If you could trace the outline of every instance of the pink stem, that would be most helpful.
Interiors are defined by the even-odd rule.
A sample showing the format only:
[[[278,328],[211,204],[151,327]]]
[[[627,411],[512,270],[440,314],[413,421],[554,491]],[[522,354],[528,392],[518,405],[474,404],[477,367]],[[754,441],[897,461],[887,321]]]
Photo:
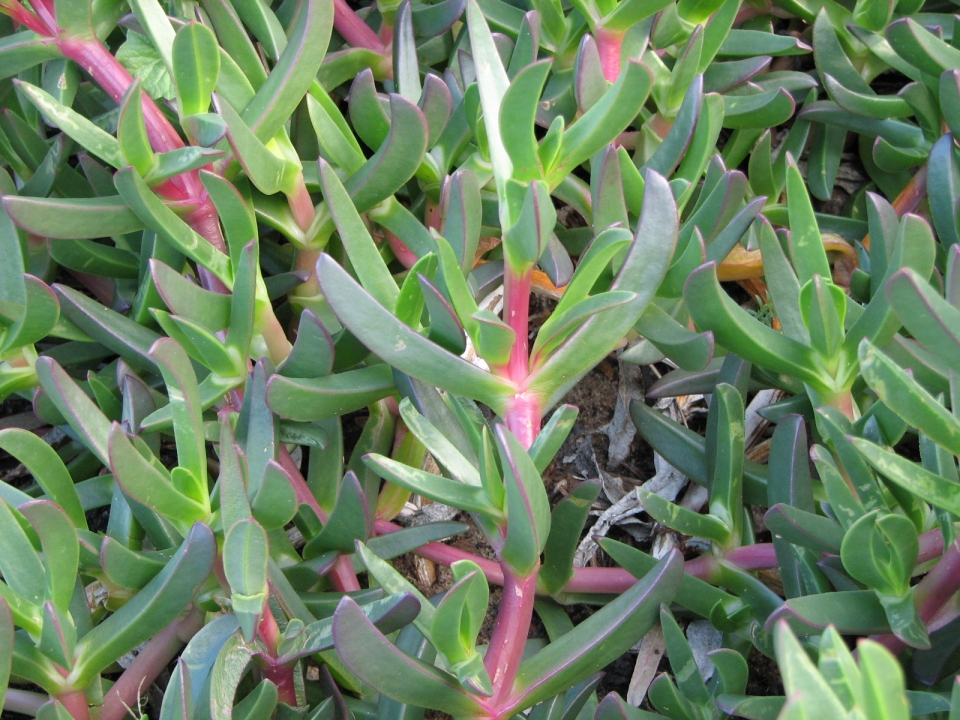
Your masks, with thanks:
[[[919,553],[917,563],[919,565],[941,556],[944,551],[944,543],[941,529],[937,528],[919,535]]]
[[[102,304],[109,307],[113,304],[115,289],[115,282],[111,279],[96,275],[89,274],[74,270],[67,270],[67,272],[75,278]],[[61,242],[56,240],[52,242]]]
[[[280,631],[275,619],[267,606],[265,605],[258,628],[258,634],[265,644],[270,654],[269,657],[260,656],[262,662],[261,670],[265,678],[274,683],[277,687],[280,701],[294,707],[298,706],[294,680],[294,664],[282,664],[276,661],[277,650],[282,638]]]
[[[914,592],[919,611],[920,618],[926,623],[932,620],[941,607],[960,589],[960,544],[956,540],[943,555],[941,559],[916,586]]]
[[[622,31],[616,31],[598,27],[593,34],[598,48],[602,70],[605,78],[608,82],[613,83],[619,78],[621,65],[621,52],[624,38],[626,33]]]
[[[427,228],[440,230],[442,224],[441,205],[428,198],[427,197],[425,205],[425,224]]]
[[[284,703],[294,708],[298,707],[294,677],[294,667],[290,665],[286,665],[272,664],[267,662],[261,666],[261,671],[264,677],[272,682],[277,686],[279,701]]]
[[[637,583],[637,578],[623,568],[605,567],[574,567],[574,577],[563,587],[563,592],[574,593],[600,593],[621,594]],[[489,582],[496,585],[505,585],[503,569],[497,563],[456,547],[438,542],[433,542],[422,546],[413,552],[417,555],[447,566],[458,560],[468,559],[478,565]],[[753,571],[777,566],[775,555],[772,544],[759,544],[735,549],[724,558],[744,570]],[[708,580],[718,559],[713,556],[705,556],[685,562],[685,572],[699,579]],[[383,535],[402,530],[401,526],[386,520],[376,520],[374,534]]]
[[[541,414],[540,400],[531,393],[526,391],[521,391],[511,398],[505,417],[507,427],[517,438],[526,449],[530,449],[540,430]]]
[[[384,235],[390,248],[399,262],[408,269],[414,265],[419,259],[417,255],[404,243],[394,234],[388,230],[384,230]]]
[[[574,571],[574,575],[563,588],[563,592],[576,593],[588,593],[621,594],[637,583],[637,578],[627,571],[621,568],[585,567],[576,567]]]
[[[119,104],[133,80],[132,76],[116,59],[103,44],[95,40],[77,40],[61,39],[58,44],[65,57],[73,60],[96,81],[111,98]],[[153,101],[146,93],[142,93],[142,105],[147,133],[154,151],[163,152],[178,149],[185,145],[170,122]],[[176,181],[181,182],[188,196],[199,199],[206,196],[196,170],[176,177]]]
[[[493,705],[500,704],[509,696],[521,661],[527,639],[534,606],[538,568],[535,568],[527,577],[516,577],[507,565],[501,564],[505,582],[496,620],[484,660],[484,664],[490,676],[494,688]]]
[[[529,374],[529,308],[532,274],[532,266],[518,274],[507,262],[505,269],[504,286],[504,320],[515,332],[515,339],[506,368],[493,368],[498,374],[505,373],[507,377],[522,389]],[[529,449],[539,433],[542,407],[540,399],[533,394],[521,389],[510,401],[504,416],[508,429],[514,434],[525,448]]]
[[[494,584],[503,586],[504,578],[502,570],[498,563],[452,546],[437,542],[432,542],[419,547],[414,553],[420,556],[437,563],[448,566],[459,560],[467,559],[475,563],[480,567],[488,581]],[[375,535],[384,535],[402,530],[401,526],[387,520],[377,519],[375,523]]]
[[[306,504],[316,513],[321,522],[326,522],[327,516],[310,490],[302,474],[293,461],[285,446],[280,444],[279,462],[287,474],[294,489],[299,504]],[[349,557],[341,556],[328,574],[335,589],[339,591],[353,591],[361,589],[359,582]]]
[[[500,566],[504,590],[484,662],[493,684],[495,705],[505,702],[512,690],[526,643],[535,600],[539,565],[524,577],[516,576],[507,563],[501,562]],[[508,263],[505,268],[504,289],[504,316],[516,335],[507,366],[508,377],[522,387],[529,374],[529,308],[532,268],[527,268],[518,275]],[[526,450],[531,447],[540,430],[541,412],[539,399],[531,393],[521,390],[511,400],[505,414],[506,424]]]
[[[292,194],[288,196],[288,202],[295,220],[300,228],[305,231],[308,230],[315,216],[315,207],[301,175],[300,180]]]
[[[528,338],[529,326],[529,301],[531,288],[532,268],[528,268],[519,275],[507,264],[505,268],[504,289],[504,319],[516,334],[507,369],[509,379],[520,385],[525,381],[529,373],[529,342]]]
[[[90,717],[89,708],[85,692],[81,690],[72,690],[54,698],[59,702],[74,720],[89,720]]]
[[[39,35],[46,36],[50,34],[46,25],[37,16],[30,12],[15,0],[11,0],[2,7],[8,15],[16,22],[26,27]]]
[[[185,645],[204,625],[205,612],[194,606],[185,618],[173,622],[150,640],[104,697],[104,702],[100,712],[100,720],[123,720],[128,714],[130,708],[135,708],[141,695],[146,692],[160,674],[177,655]]]
[[[337,31],[351,46],[365,48],[382,54],[386,53],[386,47],[377,35],[349,6],[345,0],[334,0],[334,26]]]
[[[64,55],[78,63],[101,87],[118,104],[133,81],[132,76],[101,43],[95,40],[75,40],[63,39],[58,43]],[[226,251],[226,245],[220,228],[218,215],[201,182],[197,171],[192,171],[173,178],[157,190],[170,199],[178,195],[198,205],[184,218],[191,227],[219,250]],[[148,95],[142,92],[142,105],[146,129],[153,149],[158,152],[166,152],[184,147],[183,142],[171,123]],[[224,294],[228,292],[222,282],[202,267],[200,273],[201,282],[206,289]]]
[[[310,490],[298,467],[297,467],[285,446],[281,444],[279,456],[279,463],[286,472],[293,486],[297,498],[298,504],[306,504],[315,512],[320,520],[325,523],[327,519],[326,514]]]
[[[82,41],[70,40],[61,40],[59,46],[64,55],[78,63],[101,87],[118,105],[133,81],[132,76],[100,42],[89,40]],[[160,152],[165,152],[183,147],[183,142],[167,118],[147,94],[143,93],[142,104],[147,132],[154,150]]]
[[[257,633],[266,645],[270,652],[275,654],[278,647],[282,639],[281,633],[275,619],[272,614],[267,603],[264,603],[264,606],[260,621],[258,624]]]
[[[627,150],[633,150],[636,148],[640,134],[638,131],[624,131],[613,141],[614,147],[622,147]]]
[[[393,26],[382,23],[378,37],[385,48],[390,46],[393,40],[394,34],[394,30]]]
[[[733,548],[724,555],[725,560],[748,572],[777,567],[778,564],[773,544],[764,543],[750,545]],[[689,569],[690,574],[697,574],[696,567]],[[697,562],[698,558],[687,564],[692,565]]]
[[[342,554],[328,574],[335,590],[343,592],[350,592],[360,590],[361,587],[349,557]]]
[[[222,252],[229,254],[221,229],[219,218],[216,208],[202,186],[199,206],[186,215],[184,219],[196,232],[206,239],[215,247]],[[218,278],[217,282],[223,288],[223,292],[228,292]]]

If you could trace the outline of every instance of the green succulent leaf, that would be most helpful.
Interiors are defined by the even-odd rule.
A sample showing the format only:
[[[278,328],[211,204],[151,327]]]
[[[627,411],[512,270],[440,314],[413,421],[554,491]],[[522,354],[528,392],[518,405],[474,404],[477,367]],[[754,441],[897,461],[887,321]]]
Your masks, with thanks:
[[[456,677],[401,651],[377,630],[353,600],[346,596],[341,602],[334,616],[333,633],[338,653],[347,667],[360,678],[394,700],[420,707],[431,707],[465,716],[475,716],[483,712],[479,700],[470,693],[462,689]]]
[[[711,515],[703,515],[684,508],[666,500],[655,494],[638,488],[638,495],[644,508],[648,514],[662,524],[683,534],[712,540],[722,546],[727,545],[731,538],[731,529],[720,519]]]
[[[501,410],[512,391],[507,384],[475,366],[432,343],[401,322],[380,305],[329,256],[323,255],[318,263],[318,277],[321,287],[338,317],[363,343],[396,368],[410,375],[434,382],[453,393],[482,401],[496,410]]]
[[[117,236],[142,230],[145,226],[119,196],[91,198],[42,198],[7,195],[3,197],[4,208],[17,225],[34,234],[44,237],[69,240]]]
[[[87,522],[82,504],[73,480],[63,462],[50,445],[29,431],[18,428],[8,428],[0,432],[0,448],[18,459],[30,472],[49,498],[68,514],[70,520],[77,529],[87,529]]]
[[[172,73],[176,88],[181,118],[208,112],[212,92],[217,86],[220,70],[220,57],[219,48],[215,34],[208,27],[192,21],[178,30],[172,44]]]
[[[540,555],[548,539],[551,519],[549,502],[540,476],[528,453],[513,434],[506,427],[498,426],[495,433],[505,483],[508,520],[508,529],[505,543],[499,555],[519,576],[525,576],[536,569]]]
[[[77,643],[72,674],[75,682],[83,686],[118,658],[155,635],[177,617],[192,600],[197,590],[210,574],[216,555],[216,540],[211,530],[203,524],[196,523],[183,544],[165,568],[130,601],[106,620],[89,632]]]
[[[252,641],[267,597],[267,562],[269,547],[266,533],[258,523],[250,517],[238,521],[227,530],[224,542],[224,573],[232,591],[231,598],[234,611],[238,618],[244,636],[247,641]]]
[[[621,653],[646,632],[656,620],[660,605],[673,599],[683,574],[681,557],[675,552],[660,560],[655,569],[630,589],[575,628],[521,664],[514,687],[515,701],[511,704],[514,709],[526,708],[555,695],[589,676]]]
[[[51,124],[59,128],[72,139],[80,144],[90,153],[116,168],[121,168],[126,164],[118,140],[72,109],[62,104],[49,94],[40,88],[18,80],[17,85],[24,94],[37,108]]]
[[[850,441],[863,456],[869,464],[890,481],[936,506],[954,513],[960,512],[960,486],[933,473],[905,458],[863,439],[850,437]]]

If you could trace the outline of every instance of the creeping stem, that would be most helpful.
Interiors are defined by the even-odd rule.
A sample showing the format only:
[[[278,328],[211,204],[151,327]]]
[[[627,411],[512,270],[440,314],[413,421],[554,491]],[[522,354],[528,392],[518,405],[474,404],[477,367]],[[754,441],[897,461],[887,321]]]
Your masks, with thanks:
[[[128,715],[130,708],[134,708],[138,705],[139,699],[188,642],[204,625],[204,612],[193,605],[187,617],[175,621],[150,640],[104,697],[104,702],[100,712],[100,720],[121,720]]]

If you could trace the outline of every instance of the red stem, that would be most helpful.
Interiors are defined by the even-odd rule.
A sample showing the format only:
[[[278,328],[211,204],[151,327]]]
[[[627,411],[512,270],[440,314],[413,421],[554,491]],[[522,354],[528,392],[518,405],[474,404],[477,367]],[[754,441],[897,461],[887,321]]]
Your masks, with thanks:
[[[89,708],[85,692],[81,690],[71,690],[55,698],[64,708],[74,720],[89,720],[90,717]]]
[[[405,267],[409,269],[419,260],[418,256],[401,240],[393,233],[384,229],[384,235],[388,244],[397,260]]]
[[[77,40],[61,39],[58,44],[64,55],[78,63],[101,87],[115,102],[120,103],[133,80],[132,76],[117,60],[102,43],[96,40]],[[226,245],[221,232],[217,211],[201,182],[197,171],[192,171],[175,177],[157,189],[166,199],[179,199],[197,206],[186,215],[185,220],[199,234],[221,251],[226,251]],[[141,99],[146,129],[153,149],[158,152],[165,152],[181,148],[184,143],[170,122],[150,97],[144,92]],[[199,271],[201,282],[206,289],[225,294],[227,289],[220,280],[201,267]]]
[[[288,198],[288,202],[295,220],[300,228],[305,231],[308,230],[315,216],[315,207],[301,175],[300,181]]]
[[[177,655],[186,644],[204,625],[204,612],[194,606],[185,618],[173,622],[150,640],[104,697],[104,702],[100,712],[100,720],[122,720],[129,714],[129,708],[137,707],[139,697],[147,691],[160,674]]]
[[[600,593],[621,594],[637,583],[637,578],[622,568],[606,567],[574,567],[574,577],[562,588],[565,593]],[[449,565],[459,560],[467,559],[477,564],[489,582],[496,585],[504,585],[504,571],[497,563],[456,547],[438,542],[433,542],[422,546],[413,552],[417,555],[444,565]],[[758,544],[732,550],[724,557],[727,561],[747,571],[776,567],[777,563],[772,544]],[[684,568],[687,573],[699,579],[708,580],[718,559],[711,555],[687,561]],[[386,520],[377,520],[375,524],[375,534],[384,535],[404,528]]]
[[[133,81],[132,76],[100,42],[93,40],[60,40],[59,45],[64,55],[78,63],[101,87],[118,105]],[[169,121],[149,96],[143,93],[142,102],[145,123],[150,141],[155,151],[164,152],[183,147],[183,142]]]
[[[507,264],[505,268],[504,287],[504,321],[517,333],[508,363],[507,370],[509,379],[520,385],[525,381],[529,373],[529,343],[528,339],[529,325],[529,301],[531,288],[532,268],[527,269],[519,275]]]
[[[264,677],[274,683],[278,687],[278,700],[294,708],[298,707],[294,677],[294,667],[290,665],[275,665],[268,663],[261,665],[261,671]]]
[[[109,51],[103,44],[96,40],[80,40],[62,39],[57,43],[64,55],[78,63],[81,68],[91,76],[112,99],[119,104],[133,80],[130,74]],[[146,93],[142,93],[142,105],[147,133],[154,150],[158,152],[164,152],[181,148],[185,145],[170,122],[155,103]],[[185,192],[192,198],[202,198],[205,194],[196,170],[177,177],[183,184]]]
[[[278,625],[267,603],[265,601],[260,621],[257,630],[258,634],[271,653],[275,655],[278,647],[282,639],[282,635]]]
[[[386,47],[377,35],[349,6],[345,0],[334,0],[334,26],[337,31],[351,46],[356,47],[366,48],[382,54],[386,54]]]
[[[23,25],[37,34],[45,36],[50,34],[48,29],[44,23],[35,15],[22,6],[17,0],[9,0],[3,7],[7,14],[16,22]]]
[[[502,704],[508,697],[513,685],[525,647],[532,617],[536,592],[536,584],[539,566],[526,577],[516,577],[506,564],[501,563],[505,582],[496,620],[485,657],[484,663],[492,682],[494,690],[493,702],[494,706]]]
[[[279,462],[287,474],[295,491],[298,503],[308,505],[317,515],[321,522],[326,522],[327,516],[310,490],[301,472],[292,459],[285,446],[280,445]],[[328,574],[336,591],[353,591],[361,589],[359,582],[349,557],[341,556]]]
[[[626,33],[622,31],[614,31],[598,27],[593,34],[599,53],[602,71],[606,80],[611,83],[616,82],[619,77],[621,65],[621,54],[623,42]]]
[[[282,664],[276,661],[277,649],[282,639],[282,635],[274,617],[265,603],[258,629],[258,634],[270,653],[270,657],[260,656],[261,668],[263,675],[277,686],[280,701],[294,707],[298,705],[294,680],[294,670],[295,664]]]

